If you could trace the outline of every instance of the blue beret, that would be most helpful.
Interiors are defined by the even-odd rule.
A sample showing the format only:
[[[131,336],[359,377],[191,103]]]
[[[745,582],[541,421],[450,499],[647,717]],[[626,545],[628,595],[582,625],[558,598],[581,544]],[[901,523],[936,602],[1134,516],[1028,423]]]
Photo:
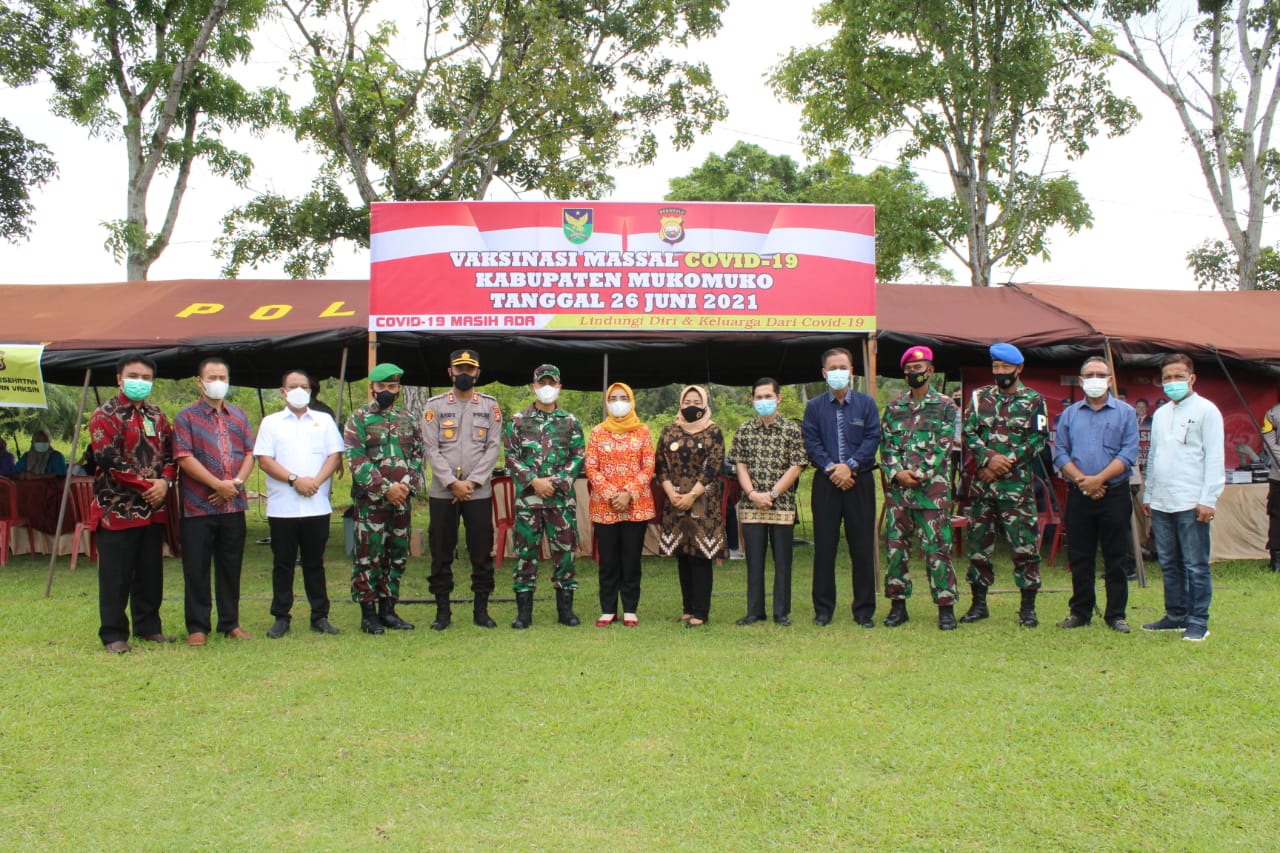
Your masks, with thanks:
[[[997,343],[990,346],[989,352],[993,361],[1002,361],[1014,365],[1020,365],[1024,363],[1024,358],[1018,348],[1011,344],[1007,343]]]

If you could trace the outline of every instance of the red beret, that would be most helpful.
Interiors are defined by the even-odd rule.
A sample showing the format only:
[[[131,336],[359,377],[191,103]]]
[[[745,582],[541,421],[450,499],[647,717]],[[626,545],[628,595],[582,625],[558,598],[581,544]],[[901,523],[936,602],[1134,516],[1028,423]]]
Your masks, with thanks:
[[[924,346],[912,346],[905,351],[900,361],[900,367],[904,367],[908,362],[921,361],[933,362],[933,353],[930,347]]]

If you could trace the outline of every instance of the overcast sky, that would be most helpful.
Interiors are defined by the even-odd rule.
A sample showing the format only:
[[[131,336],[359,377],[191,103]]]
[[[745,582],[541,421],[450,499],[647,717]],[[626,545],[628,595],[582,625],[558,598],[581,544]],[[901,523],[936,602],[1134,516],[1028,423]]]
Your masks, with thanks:
[[[1094,212],[1095,228],[1080,235],[1056,234],[1051,243],[1052,260],[1015,270],[997,268],[995,280],[1078,285],[1188,289],[1195,287],[1184,254],[1206,237],[1224,237],[1193,153],[1170,107],[1125,66],[1115,66],[1116,88],[1137,100],[1144,117],[1130,134],[1117,140],[1097,139],[1088,155],[1078,163],[1054,162],[1074,174]],[[126,162],[123,144],[87,139],[85,131],[48,114],[45,90],[33,87],[5,92],[4,114],[29,136],[50,145],[59,164],[60,177],[36,195],[36,225],[31,240],[15,245],[0,243],[0,281],[8,283],[66,283],[119,281],[125,272],[103,247],[105,233],[99,223],[124,215]],[[666,194],[669,179],[686,173],[711,153],[723,153],[741,139],[804,162],[797,108],[776,103],[763,78],[789,48],[822,41],[823,35],[812,23],[813,0],[799,0],[781,6],[764,0],[731,0],[720,36],[695,52],[711,66],[715,81],[728,98],[730,116],[689,151],[663,150],[654,166],[618,172],[615,200],[655,200]],[[221,264],[211,253],[224,211],[266,189],[298,195],[309,185],[316,163],[283,135],[244,142],[256,165],[249,189],[240,189],[201,170],[193,174],[171,247],[151,269],[151,279],[218,277]],[[267,83],[285,55],[285,36],[274,30],[258,38],[255,68]],[[368,252],[339,250],[330,275],[338,279],[368,276]],[[915,168],[936,193],[950,192],[950,180],[934,164],[922,163]],[[887,145],[872,158],[855,164],[861,172],[892,161],[892,148]],[[241,273],[247,277],[282,277],[279,267]],[[949,263],[961,284],[969,280],[958,263]],[[152,221],[160,221],[164,211],[158,203],[151,206]],[[167,183],[158,182],[157,201],[167,197]],[[504,190],[493,197],[510,198]]]

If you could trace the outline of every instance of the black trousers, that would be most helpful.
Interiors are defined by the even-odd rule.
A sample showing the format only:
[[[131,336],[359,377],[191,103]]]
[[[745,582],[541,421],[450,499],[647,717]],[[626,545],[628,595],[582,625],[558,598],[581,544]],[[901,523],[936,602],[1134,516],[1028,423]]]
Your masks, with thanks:
[[[852,609],[855,619],[872,618],[876,605],[875,570],[874,566],[876,542],[874,472],[859,472],[853,487],[846,491],[838,490],[823,472],[817,472],[813,481],[811,498],[814,538],[813,600],[815,616],[829,619],[834,614],[837,598],[835,568],[841,522],[852,561],[853,604]]]
[[[459,519],[466,525],[466,544],[471,564],[471,589],[473,593],[487,595],[492,593],[494,585],[492,498],[488,497],[459,502],[446,498],[429,498],[429,510],[428,541],[431,554],[431,570],[428,578],[430,595],[434,596],[449,595],[454,589],[452,565],[458,541]]]
[[[130,621],[125,611],[128,606],[133,616],[133,633],[139,637],[163,633],[159,610],[163,597],[163,561],[164,525],[150,524],[145,526],[120,530],[101,529],[97,532],[99,585],[100,626],[99,635],[103,644],[127,640],[130,634]]]
[[[1068,563],[1071,574],[1073,592],[1069,604],[1070,612],[1086,620],[1090,620],[1096,607],[1095,575],[1097,553],[1100,546],[1103,558],[1106,605],[1104,617],[1108,623],[1126,616],[1128,585],[1125,562],[1127,541],[1131,540],[1132,497],[1127,484],[1109,486],[1104,498],[1093,500],[1074,488],[1069,489],[1065,512]]]
[[[791,579],[794,526],[789,524],[773,524],[745,523],[741,526],[747,567],[747,616],[755,616],[762,619],[766,617],[764,587],[766,553],[771,548],[774,557],[773,618],[777,619],[789,616],[791,605]]]
[[[1280,481],[1270,479],[1267,502],[1267,509],[1269,520],[1268,551],[1280,551]]]
[[[214,592],[218,615],[217,630],[224,634],[239,626],[239,607],[243,553],[246,535],[246,524],[243,512],[216,515],[185,517],[181,520],[182,557],[185,586],[185,620],[188,633],[210,633],[212,604],[210,596],[210,572],[212,563]]]
[[[310,620],[312,624],[329,615],[330,607],[325,576],[324,553],[330,533],[330,515],[288,518],[268,517],[273,558],[271,615],[277,618],[291,619],[291,610],[294,600],[293,587],[296,563],[301,560],[304,588],[310,607]]]
[[[677,554],[677,564],[683,604],[683,612],[704,622],[708,619],[713,585],[712,560],[701,556]]]
[[[596,545],[599,555],[599,597],[602,614],[617,614],[620,594],[623,613],[636,613],[640,598],[642,569],[641,561],[645,536],[648,523],[644,521],[628,521],[611,524],[595,523],[594,528]]]

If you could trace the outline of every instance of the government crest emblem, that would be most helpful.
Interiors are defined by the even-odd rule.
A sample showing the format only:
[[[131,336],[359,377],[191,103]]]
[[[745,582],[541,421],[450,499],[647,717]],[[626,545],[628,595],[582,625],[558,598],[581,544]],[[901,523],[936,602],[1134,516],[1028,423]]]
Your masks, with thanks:
[[[672,245],[679,243],[684,239],[684,220],[687,210],[679,208],[663,208],[658,211],[660,221],[659,236],[662,241]]]
[[[593,210],[589,208],[564,208],[562,212],[562,226],[565,237],[573,244],[580,245],[586,242],[591,236],[593,232]]]

